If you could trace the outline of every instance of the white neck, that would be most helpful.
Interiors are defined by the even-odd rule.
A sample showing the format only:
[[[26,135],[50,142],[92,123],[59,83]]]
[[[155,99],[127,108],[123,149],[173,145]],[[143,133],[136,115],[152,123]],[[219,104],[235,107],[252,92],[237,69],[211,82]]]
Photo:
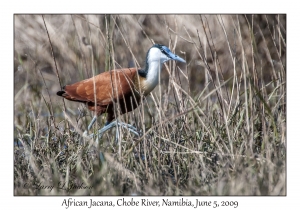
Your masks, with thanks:
[[[144,86],[144,90],[146,94],[150,93],[157,85],[159,81],[159,77],[163,63],[169,60],[171,58],[169,58],[161,52],[161,50],[157,48],[151,48],[148,53],[147,57],[148,69],[146,79],[143,86]]]
[[[145,84],[145,91],[147,92],[151,92],[157,85],[159,81],[159,76],[161,72],[161,69],[163,64],[158,60],[154,61],[149,62],[148,75],[147,73]]]

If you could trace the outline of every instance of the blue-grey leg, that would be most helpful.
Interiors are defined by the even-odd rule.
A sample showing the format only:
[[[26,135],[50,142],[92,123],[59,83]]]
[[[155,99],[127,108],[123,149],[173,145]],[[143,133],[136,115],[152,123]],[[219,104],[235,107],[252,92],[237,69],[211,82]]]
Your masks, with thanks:
[[[114,121],[109,123],[110,122],[106,122],[105,126],[97,132],[98,134],[95,142],[97,146],[100,138],[101,138],[104,132],[116,126],[121,126],[127,129],[131,132],[132,132],[136,135],[139,136],[138,130],[133,126],[129,124],[124,123],[117,120]],[[88,127],[87,132],[86,130],[83,134],[83,136],[87,136],[87,133],[91,128],[96,121],[97,120],[97,116],[94,116],[91,122]],[[105,161],[104,157],[102,153],[103,152],[99,152],[99,157],[101,162],[104,163]],[[118,141],[119,135],[119,128],[117,127],[116,132],[116,141]],[[92,134],[88,136],[91,138],[95,135],[93,134]]]
[[[98,133],[97,137],[96,142],[98,142],[98,139],[101,138],[104,132],[116,126],[117,125],[127,129],[131,132],[138,136],[139,136],[139,134],[136,128],[133,126],[129,124],[127,124],[116,120],[110,123],[107,122],[103,128],[99,130],[98,130],[97,134]],[[94,135],[95,134],[92,134],[88,136],[92,138]]]
[[[88,132],[92,127],[95,122],[96,122],[97,118],[97,116],[95,115],[92,120],[88,126],[88,128],[85,132],[84,130],[83,136],[87,137],[88,136]]]
[[[97,120],[97,116],[94,116],[88,127],[88,130],[90,130],[93,125],[96,121]]]

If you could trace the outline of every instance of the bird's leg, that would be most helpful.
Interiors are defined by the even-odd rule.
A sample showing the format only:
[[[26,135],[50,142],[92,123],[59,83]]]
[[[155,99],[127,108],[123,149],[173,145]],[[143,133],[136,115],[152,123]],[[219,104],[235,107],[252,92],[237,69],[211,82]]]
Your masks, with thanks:
[[[110,122],[112,123],[107,122],[103,128],[99,130],[98,131],[98,137],[96,138],[101,138],[101,137],[105,131],[106,131],[116,126],[117,125],[118,125],[127,129],[131,132],[138,136],[139,136],[139,133],[138,133],[136,128],[133,126],[129,124],[128,124],[118,121],[114,120],[116,121]],[[93,134],[91,134],[90,137],[93,137]]]
[[[97,120],[97,116],[95,115],[92,120],[88,126],[88,128],[85,132],[84,130],[83,136],[87,137],[88,136],[88,132],[96,121]]]
[[[119,130],[118,126],[124,127],[125,128],[132,132],[136,135],[139,136],[139,135],[136,128],[133,126],[129,124],[124,123],[117,120],[116,120],[112,122],[106,122],[105,125],[102,129],[98,130],[98,134],[96,139],[95,142],[98,145],[99,140],[102,136],[104,132],[116,126],[116,142],[118,142],[119,138]],[[105,160],[102,152],[100,150],[99,155],[100,160],[103,164],[105,161]],[[92,138],[94,134],[91,134],[90,137]]]
[[[129,124],[127,124],[123,122],[118,122],[119,125],[125,128],[126,128],[130,129],[136,132],[138,132],[137,128]]]
[[[129,124],[124,123],[124,122],[119,121],[115,122],[120,126],[127,129],[136,135],[139,136],[139,134],[137,128],[136,128],[133,126]]]
[[[96,121],[97,120],[97,116],[95,115],[92,120],[88,127],[88,130],[90,130],[93,125]]]

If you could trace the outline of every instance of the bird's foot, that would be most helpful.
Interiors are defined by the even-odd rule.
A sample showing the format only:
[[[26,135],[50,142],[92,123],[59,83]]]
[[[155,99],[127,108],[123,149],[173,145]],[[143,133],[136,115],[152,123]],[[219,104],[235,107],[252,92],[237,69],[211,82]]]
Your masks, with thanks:
[[[137,128],[129,124],[123,123],[125,122],[117,121],[118,120],[111,122],[112,123],[106,125],[102,128],[97,131],[96,138],[96,143],[98,143],[99,139],[102,137],[103,133],[112,128],[118,125],[119,126],[124,128],[135,134],[136,136],[140,136],[140,133],[137,129]],[[94,134],[88,134],[88,133],[87,129],[83,134],[83,138],[84,137],[91,139],[96,135]],[[118,141],[118,128],[116,133],[117,135],[116,140]]]
[[[132,126],[132,125],[121,122],[118,122],[118,125],[129,130],[131,132],[138,136],[140,136],[140,135],[136,127]]]

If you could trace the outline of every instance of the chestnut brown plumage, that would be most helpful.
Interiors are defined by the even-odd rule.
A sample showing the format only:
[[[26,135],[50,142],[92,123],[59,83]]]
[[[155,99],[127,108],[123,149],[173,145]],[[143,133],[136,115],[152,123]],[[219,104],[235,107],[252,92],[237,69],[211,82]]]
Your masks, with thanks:
[[[104,113],[107,113],[107,123],[108,123],[115,119],[114,113],[113,104],[118,102],[120,106],[120,110],[121,114],[132,111],[134,109],[138,106],[140,100],[138,81],[138,76],[136,68],[128,68],[126,69],[113,70],[111,71],[102,73],[94,77],[75,83],[71,85],[66,85],[62,91],[57,92],[57,95],[61,96],[68,100],[85,103],[90,110],[95,112],[98,116]],[[140,80],[144,80],[141,77]]]

